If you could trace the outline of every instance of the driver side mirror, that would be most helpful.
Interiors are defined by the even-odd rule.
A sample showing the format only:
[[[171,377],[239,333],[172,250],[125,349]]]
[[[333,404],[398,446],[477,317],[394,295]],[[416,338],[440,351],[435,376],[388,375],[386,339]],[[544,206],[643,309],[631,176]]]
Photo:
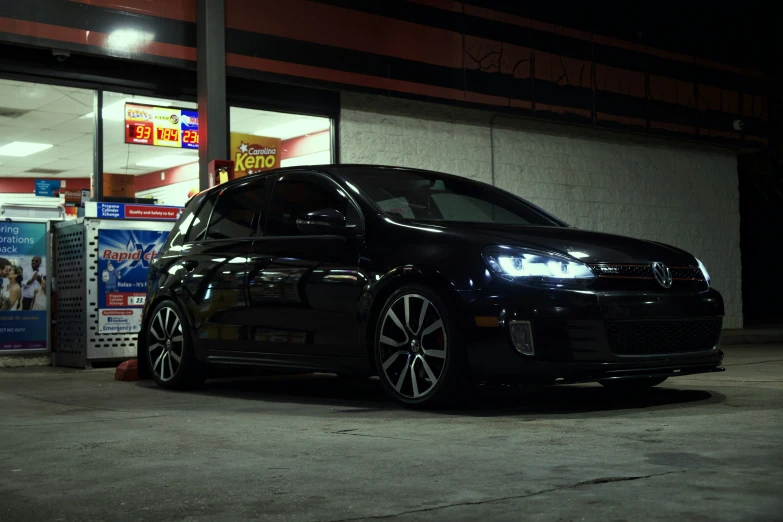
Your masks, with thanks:
[[[301,215],[297,218],[296,223],[298,230],[303,233],[316,235],[321,234],[331,234],[344,232],[346,228],[346,217],[339,211],[335,209],[327,208]]]

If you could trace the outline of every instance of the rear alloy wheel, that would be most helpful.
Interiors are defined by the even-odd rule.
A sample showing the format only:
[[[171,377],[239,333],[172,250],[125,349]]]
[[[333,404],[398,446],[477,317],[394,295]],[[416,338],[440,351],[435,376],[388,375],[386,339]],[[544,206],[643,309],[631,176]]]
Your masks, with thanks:
[[[387,392],[398,400],[407,404],[425,406],[444,402],[456,395],[461,370],[461,356],[451,325],[451,319],[445,305],[435,293],[425,287],[409,286],[400,289],[389,298],[379,317],[375,338],[375,356],[378,373]]]
[[[177,306],[171,301],[164,301],[157,306],[148,325],[147,342],[147,363],[154,379],[161,387],[173,389],[191,387],[203,383],[205,376],[202,366],[194,357],[189,341],[190,337]]]
[[[609,389],[621,391],[625,391],[642,390],[650,388],[662,383],[667,379],[666,377],[660,378],[651,378],[620,379],[614,380],[605,380],[599,381],[600,384]]]

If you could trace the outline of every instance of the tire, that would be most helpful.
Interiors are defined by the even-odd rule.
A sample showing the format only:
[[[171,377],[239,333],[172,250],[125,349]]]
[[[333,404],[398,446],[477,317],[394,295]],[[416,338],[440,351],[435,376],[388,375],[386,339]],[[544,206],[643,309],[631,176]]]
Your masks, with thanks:
[[[379,314],[374,333],[374,357],[378,374],[385,390],[393,399],[413,407],[432,407],[445,405],[462,398],[467,386],[466,358],[458,325],[456,315],[436,292],[424,285],[412,284],[398,288],[387,300]]]
[[[145,350],[146,364],[152,377],[160,387],[168,389],[187,389],[197,387],[204,383],[206,376],[205,365],[195,358],[190,328],[178,306],[174,301],[166,300],[158,304],[155,308],[148,326],[147,334],[147,342]]]
[[[649,389],[650,388],[660,384],[667,380],[667,377],[657,378],[651,378],[626,379],[614,380],[607,380],[599,381],[599,383],[608,389],[629,391]]]

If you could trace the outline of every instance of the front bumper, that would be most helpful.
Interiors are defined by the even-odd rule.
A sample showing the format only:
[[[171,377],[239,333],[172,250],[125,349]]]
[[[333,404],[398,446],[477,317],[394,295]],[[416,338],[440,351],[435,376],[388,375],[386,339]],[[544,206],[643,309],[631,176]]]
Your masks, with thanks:
[[[461,296],[470,325],[466,343],[471,370],[476,378],[485,380],[578,382],[645,377],[663,377],[720,371],[723,354],[718,348],[723,305],[721,295],[714,290],[686,293],[658,292],[596,292],[585,290],[548,289],[514,286],[482,293],[462,292]],[[518,354],[511,342],[507,323],[513,320],[529,321],[532,327],[535,352],[532,356]],[[668,337],[644,338],[645,329],[661,326],[677,326],[668,332]],[[692,334],[693,328],[678,328],[695,324],[709,324],[712,329],[706,345],[704,335]],[[630,328],[634,335],[619,337],[623,342],[621,347],[616,333],[618,325]],[[667,349],[666,344],[677,347],[674,351]],[[664,339],[660,347],[655,344]],[[688,336],[693,335],[693,344]]]

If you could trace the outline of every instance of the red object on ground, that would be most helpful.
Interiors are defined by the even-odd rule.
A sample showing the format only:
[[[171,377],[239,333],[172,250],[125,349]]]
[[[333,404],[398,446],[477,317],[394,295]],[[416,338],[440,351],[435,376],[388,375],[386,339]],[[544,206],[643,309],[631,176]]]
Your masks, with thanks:
[[[139,381],[140,379],[138,369],[138,362],[135,358],[121,363],[117,368],[115,372],[115,380],[122,381]]]

